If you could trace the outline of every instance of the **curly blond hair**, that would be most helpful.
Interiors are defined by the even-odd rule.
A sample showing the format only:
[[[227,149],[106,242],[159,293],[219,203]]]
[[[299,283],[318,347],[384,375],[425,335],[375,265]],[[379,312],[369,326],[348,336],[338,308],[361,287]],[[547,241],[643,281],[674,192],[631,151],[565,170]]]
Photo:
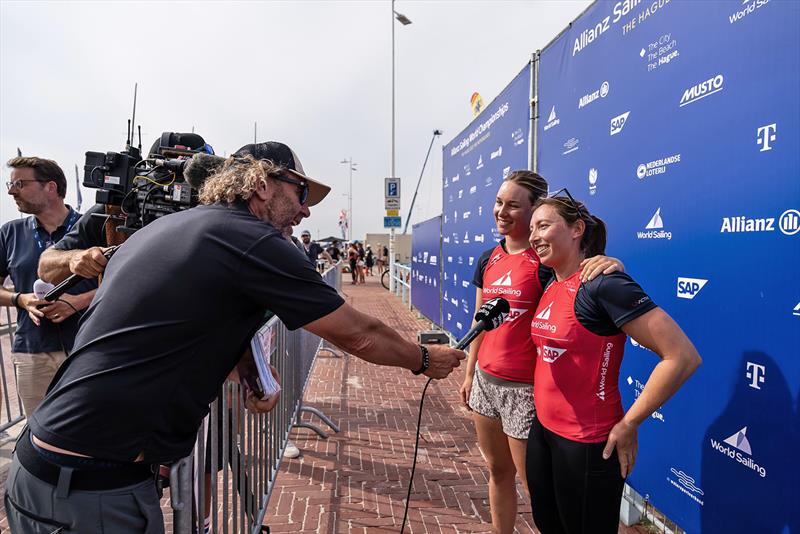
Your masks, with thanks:
[[[282,168],[267,160],[256,160],[251,155],[241,157],[235,156],[228,157],[219,170],[206,179],[199,192],[199,199],[202,204],[209,204],[221,202],[230,204],[238,200],[247,201],[252,197],[260,181],[282,172]]]

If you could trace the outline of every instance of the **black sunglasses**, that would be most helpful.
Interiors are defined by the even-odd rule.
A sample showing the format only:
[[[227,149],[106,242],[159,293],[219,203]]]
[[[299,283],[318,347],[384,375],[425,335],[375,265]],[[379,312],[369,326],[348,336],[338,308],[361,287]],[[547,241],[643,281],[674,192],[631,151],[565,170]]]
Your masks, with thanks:
[[[579,218],[583,219],[587,225],[593,225],[595,222],[584,205],[576,201],[569,192],[567,188],[562,188],[548,195],[548,198],[556,200],[564,204],[568,207],[573,209],[577,213]],[[583,217],[584,213],[587,217]]]
[[[269,174],[270,177],[274,179],[295,185],[298,187],[298,195],[299,201],[301,205],[305,205],[308,199],[309,191],[309,187],[308,182],[291,178],[283,174]]]

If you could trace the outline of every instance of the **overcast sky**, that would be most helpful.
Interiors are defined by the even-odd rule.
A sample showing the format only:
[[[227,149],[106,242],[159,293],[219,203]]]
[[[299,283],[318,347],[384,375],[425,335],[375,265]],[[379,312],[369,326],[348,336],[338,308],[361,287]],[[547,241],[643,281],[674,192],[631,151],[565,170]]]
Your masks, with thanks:
[[[315,237],[338,233],[338,212],[346,208],[350,175],[340,160],[351,157],[359,169],[353,174],[354,238],[383,230],[383,178],[390,174],[391,124],[391,1],[151,2],[26,2],[1,0],[0,5],[0,159],[5,162],[17,152],[55,159],[70,179],[66,201],[75,205],[74,164],[82,168],[85,151],[122,151],[136,81],[140,85],[135,122],[141,125],[146,148],[164,131],[191,131],[193,126],[219,154],[228,154],[253,140],[254,121],[258,123],[258,141],[283,140],[297,152],[308,174],[332,186],[332,191],[303,224]],[[412,217],[412,224],[441,213],[441,148],[471,122],[470,95],[477,90],[487,105],[525,64],[535,50],[544,46],[590,4],[589,0],[527,1],[396,1],[395,9],[413,21],[406,27],[396,22],[396,174],[403,178],[403,224],[434,128],[445,131],[435,142]],[[21,216],[11,198],[2,194],[0,223]],[[93,202],[95,191],[83,187],[84,210]],[[9,169],[2,165],[2,182],[8,181]]]

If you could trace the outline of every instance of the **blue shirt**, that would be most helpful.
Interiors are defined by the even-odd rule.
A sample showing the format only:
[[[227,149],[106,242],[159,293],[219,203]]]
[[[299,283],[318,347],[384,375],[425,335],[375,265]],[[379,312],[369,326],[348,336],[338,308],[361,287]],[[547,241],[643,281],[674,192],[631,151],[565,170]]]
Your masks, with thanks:
[[[0,279],[10,276],[16,291],[22,293],[32,293],[34,283],[38,277],[37,272],[39,259],[42,252],[64,236],[79,218],[80,214],[68,206],[69,212],[62,224],[50,235],[33,215],[6,223],[0,229]],[[64,350],[70,352],[78,327],[80,314],[74,314],[58,325],[43,317],[39,328],[34,324],[24,310],[18,309],[17,328],[11,352],[39,353]],[[69,294],[80,294],[97,287],[96,281],[87,280],[70,289]]]

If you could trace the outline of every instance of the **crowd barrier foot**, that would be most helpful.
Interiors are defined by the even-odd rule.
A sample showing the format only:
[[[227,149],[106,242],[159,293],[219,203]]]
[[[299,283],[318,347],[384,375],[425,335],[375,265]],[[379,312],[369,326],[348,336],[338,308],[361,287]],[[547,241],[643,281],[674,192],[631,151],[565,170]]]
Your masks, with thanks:
[[[307,412],[317,416],[327,426],[336,433],[340,432],[340,428],[327,416],[323,412],[316,408],[301,405],[298,412],[298,419],[293,426],[303,428],[307,428],[315,432],[321,439],[328,439],[328,434],[319,427],[313,423],[305,422],[299,420],[299,414],[302,412]]]

